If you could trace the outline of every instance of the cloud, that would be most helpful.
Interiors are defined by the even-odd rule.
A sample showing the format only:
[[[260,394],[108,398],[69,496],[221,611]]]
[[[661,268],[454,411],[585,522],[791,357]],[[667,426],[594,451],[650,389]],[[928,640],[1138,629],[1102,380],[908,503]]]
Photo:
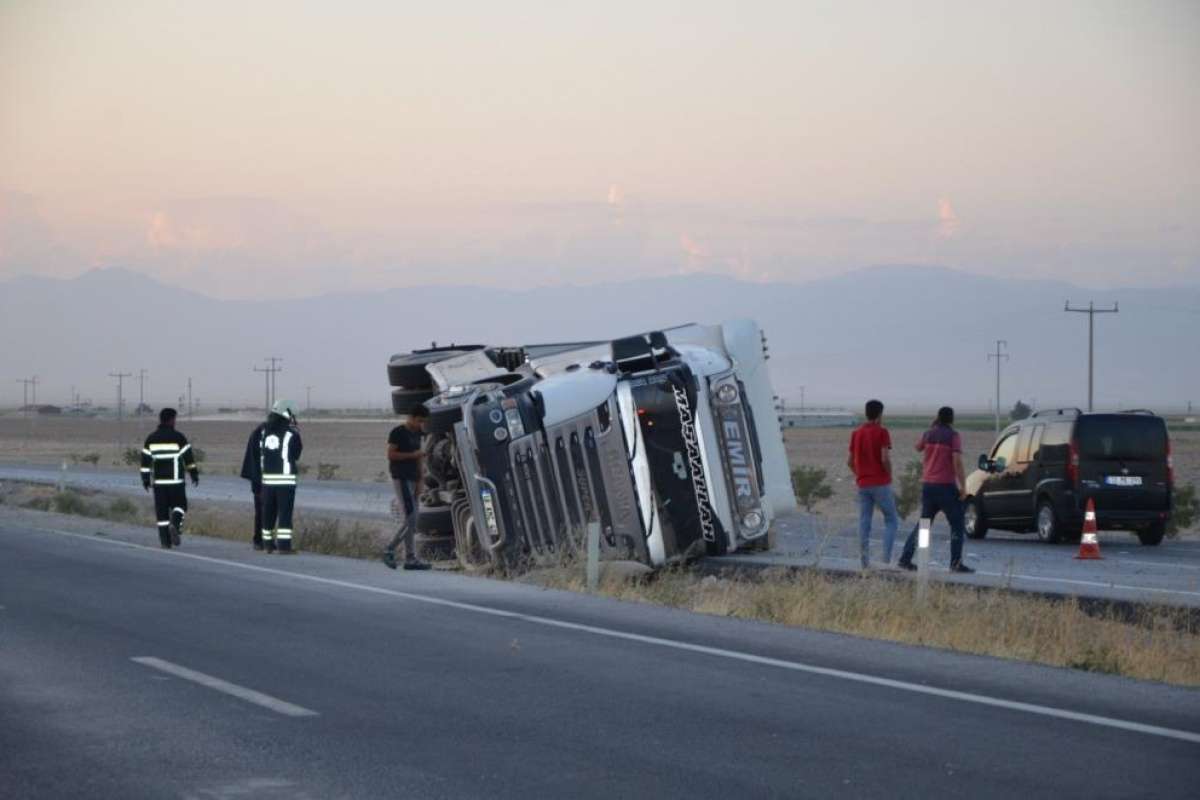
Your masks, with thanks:
[[[952,238],[957,234],[959,227],[959,220],[955,211],[948,198],[943,197],[938,200],[938,216],[939,220],[938,235],[942,238]]]

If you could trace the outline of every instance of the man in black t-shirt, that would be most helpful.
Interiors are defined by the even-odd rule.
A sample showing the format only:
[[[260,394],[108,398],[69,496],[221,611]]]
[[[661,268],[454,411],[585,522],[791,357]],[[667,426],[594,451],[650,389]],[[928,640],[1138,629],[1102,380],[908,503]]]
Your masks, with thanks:
[[[429,564],[417,560],[414,545],[414,534],[416,525],[418,489],[422,472],[421,434],[429,413],[423,405],[418,404],[409,410],[405,422],[392,430],[388,438],[387,456],[391,478],[404,518],[401,526],[390,542],[382,557],[384,564],[392,569],[397,569],[396,548],[403,539],[405,546],[404,570],[429,570]]]

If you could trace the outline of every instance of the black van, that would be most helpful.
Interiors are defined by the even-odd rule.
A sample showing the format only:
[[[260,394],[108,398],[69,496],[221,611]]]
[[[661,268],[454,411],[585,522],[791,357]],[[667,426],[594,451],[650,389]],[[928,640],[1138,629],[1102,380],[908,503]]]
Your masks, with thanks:
[[[978,469],[967,476],[966,535],[980,540],[990,528],[1019,532],[1035,532],[1044,542],[1079,541],[1087,499],[1093,499],[1099,529],[1133,530],[1144,545],[1158,545],[1163,538],[1172,507],[1173,473],[1168,433],[1164,420],[1151,412],[1083,413],[1078,408],[1038,412],[1002,431],[989,453],[979,456]]]

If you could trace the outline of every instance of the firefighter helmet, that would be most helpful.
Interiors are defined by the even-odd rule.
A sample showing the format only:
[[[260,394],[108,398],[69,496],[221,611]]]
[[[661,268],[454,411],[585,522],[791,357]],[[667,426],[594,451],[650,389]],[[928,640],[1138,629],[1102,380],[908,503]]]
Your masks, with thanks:
[[[292,421],[296,421],[296,413],[294,405],[290,400],[276,400],[271,409],[271,413],[284,417]]]

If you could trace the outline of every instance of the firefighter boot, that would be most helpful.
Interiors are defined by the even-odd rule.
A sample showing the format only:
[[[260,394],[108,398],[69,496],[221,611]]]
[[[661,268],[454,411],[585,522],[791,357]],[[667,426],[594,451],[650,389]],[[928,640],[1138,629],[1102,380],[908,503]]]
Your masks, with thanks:
[[[170,549],[172,545],[172,535],[169,522],[168,523],[158,525],[158,534],[160,542],[160,547],[164,549]]]
[[[176,509],[171,513],[170,536],[172,545],[178,547],[181,543],[181,539],[182,527],[184,515],[180,510]]]

